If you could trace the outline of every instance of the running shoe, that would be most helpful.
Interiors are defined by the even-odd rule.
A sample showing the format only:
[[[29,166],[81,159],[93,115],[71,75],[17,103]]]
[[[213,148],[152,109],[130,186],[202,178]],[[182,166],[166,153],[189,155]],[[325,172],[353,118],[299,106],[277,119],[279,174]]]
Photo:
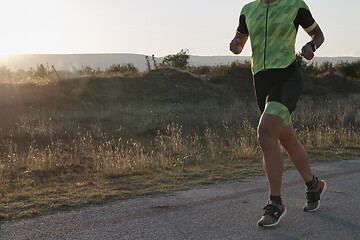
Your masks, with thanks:
[[[283,204],[279,205],[274,202],[270,200],[266,203],[268,204],[262,209],[266,211],[265,212],[264,214],[258,222],[258,226],[265,227],[272,227],[278,225],[281,219],[285,216],[287,211],[285,205]]]
[[[307,202],[306,202],[304,207],[303,210],[307,212],[313,212],[319,209],[320,205],[320,200],[324,194],[327,188],[327,182],[326,182],[323,180],[318,180],[316,177],[316,183],[314,186],[308,187],[307,186],[306,196]]]

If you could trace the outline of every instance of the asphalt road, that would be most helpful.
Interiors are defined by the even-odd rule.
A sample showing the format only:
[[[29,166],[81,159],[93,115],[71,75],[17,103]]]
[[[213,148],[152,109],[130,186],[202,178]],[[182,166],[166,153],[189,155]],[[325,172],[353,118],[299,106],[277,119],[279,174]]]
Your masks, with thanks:
[[[351,160],[313,166],[315,174],[328,182],[329,187],[321,202],[321,207],[316,213],[307,213],[301,210],[305,200],[305,188],[297,172],[293,170],[284,173],[283,200],[289,211],[279,226],[269,229],[260,228],[255,224],[263,213],[262,209],[267,199],[267,184],[264,177],[250,178],[244,181],[235,181],[212,185],[201,186],[188,190],[113,202],[106,205],[87,207],[78,211],[62,212],[52,215],[16,221],[2,222],[0,228],[0,239],[99,239],[103,240],[112,239],[150,239],[179,240],[194,239],[198,240],[219,239],[223,240],[238,239],[272,239],[285,240],[306,239],[349,240],[360,239],[360,160]]]

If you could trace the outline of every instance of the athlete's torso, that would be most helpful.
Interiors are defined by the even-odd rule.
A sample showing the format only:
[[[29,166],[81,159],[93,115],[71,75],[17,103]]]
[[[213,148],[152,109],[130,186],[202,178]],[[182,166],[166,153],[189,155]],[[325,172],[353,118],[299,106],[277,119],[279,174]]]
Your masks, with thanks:
[[[303,26],[308,31],[312,30],[316,25],[316,23],[312,18],[309,10],[306,4],[301,0],[278,0],[270,4],[265,4],[258,0],[244,6],[240,15],[244,15],[245,23],[248,32],[240,32],[240,33],[250,35],[252,50],[252,66],[254,74],[265,69],[284,68],[288,66],[296,59],[295,48],[295,41],[299,24]],[[299,9],[307,10],[312,20],[307,19],[303,21],[303,14],[299,14]]]

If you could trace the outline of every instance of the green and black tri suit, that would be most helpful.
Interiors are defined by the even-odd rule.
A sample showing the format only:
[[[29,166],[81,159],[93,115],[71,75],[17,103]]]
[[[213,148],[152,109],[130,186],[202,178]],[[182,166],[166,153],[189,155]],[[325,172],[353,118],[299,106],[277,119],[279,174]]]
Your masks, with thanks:
[[[296,61],[295,44],[296,36],[300,24],[306,32],[310,32],[318,25],[313,18],[308,7],[303,0],[278,0],[270,4],[263,4],[261,0],[257,0],[245,5],[242,10],[240,16],[239,26],[237,30],[241,35],[250,36],[252,52],[252,70],[254,77],[254,83],[258,104],[261,112],[278,115],[284,119],[286,125],[292,124],[290,114],[295,108],[302,89],[303,79],[301,72]],[[266,106],[271,102],[270,109]]]

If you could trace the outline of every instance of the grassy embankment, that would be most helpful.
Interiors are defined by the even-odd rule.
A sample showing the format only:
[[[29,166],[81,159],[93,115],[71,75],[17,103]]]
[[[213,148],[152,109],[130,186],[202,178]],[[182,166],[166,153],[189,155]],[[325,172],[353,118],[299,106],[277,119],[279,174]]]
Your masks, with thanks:
[[[48,213],[112,199],[120,199],[133,196],[187,188],[194,185],[212,183],[225,180],[238,180],[249,176],[262,174],[260,150],[256,141],[256,126],[259,115],[253,93],[249,69],[241,65],[234,65],[188,70],[192,73],[171,69],[159,69],[134,77],[85,77],[44,84],[27,83],[21,84],[1,84],[0,93],[0,140],[0,218],[9,219]],[[308,150],[313,162],[356,158],[360,152],[359,128],[360,124],[360,83],[335,75],[327,75],[320,77],[306,77],[304,93],[295,113],[294,120],[300,139]],[[286,167],[293,166],[285,156]]]

